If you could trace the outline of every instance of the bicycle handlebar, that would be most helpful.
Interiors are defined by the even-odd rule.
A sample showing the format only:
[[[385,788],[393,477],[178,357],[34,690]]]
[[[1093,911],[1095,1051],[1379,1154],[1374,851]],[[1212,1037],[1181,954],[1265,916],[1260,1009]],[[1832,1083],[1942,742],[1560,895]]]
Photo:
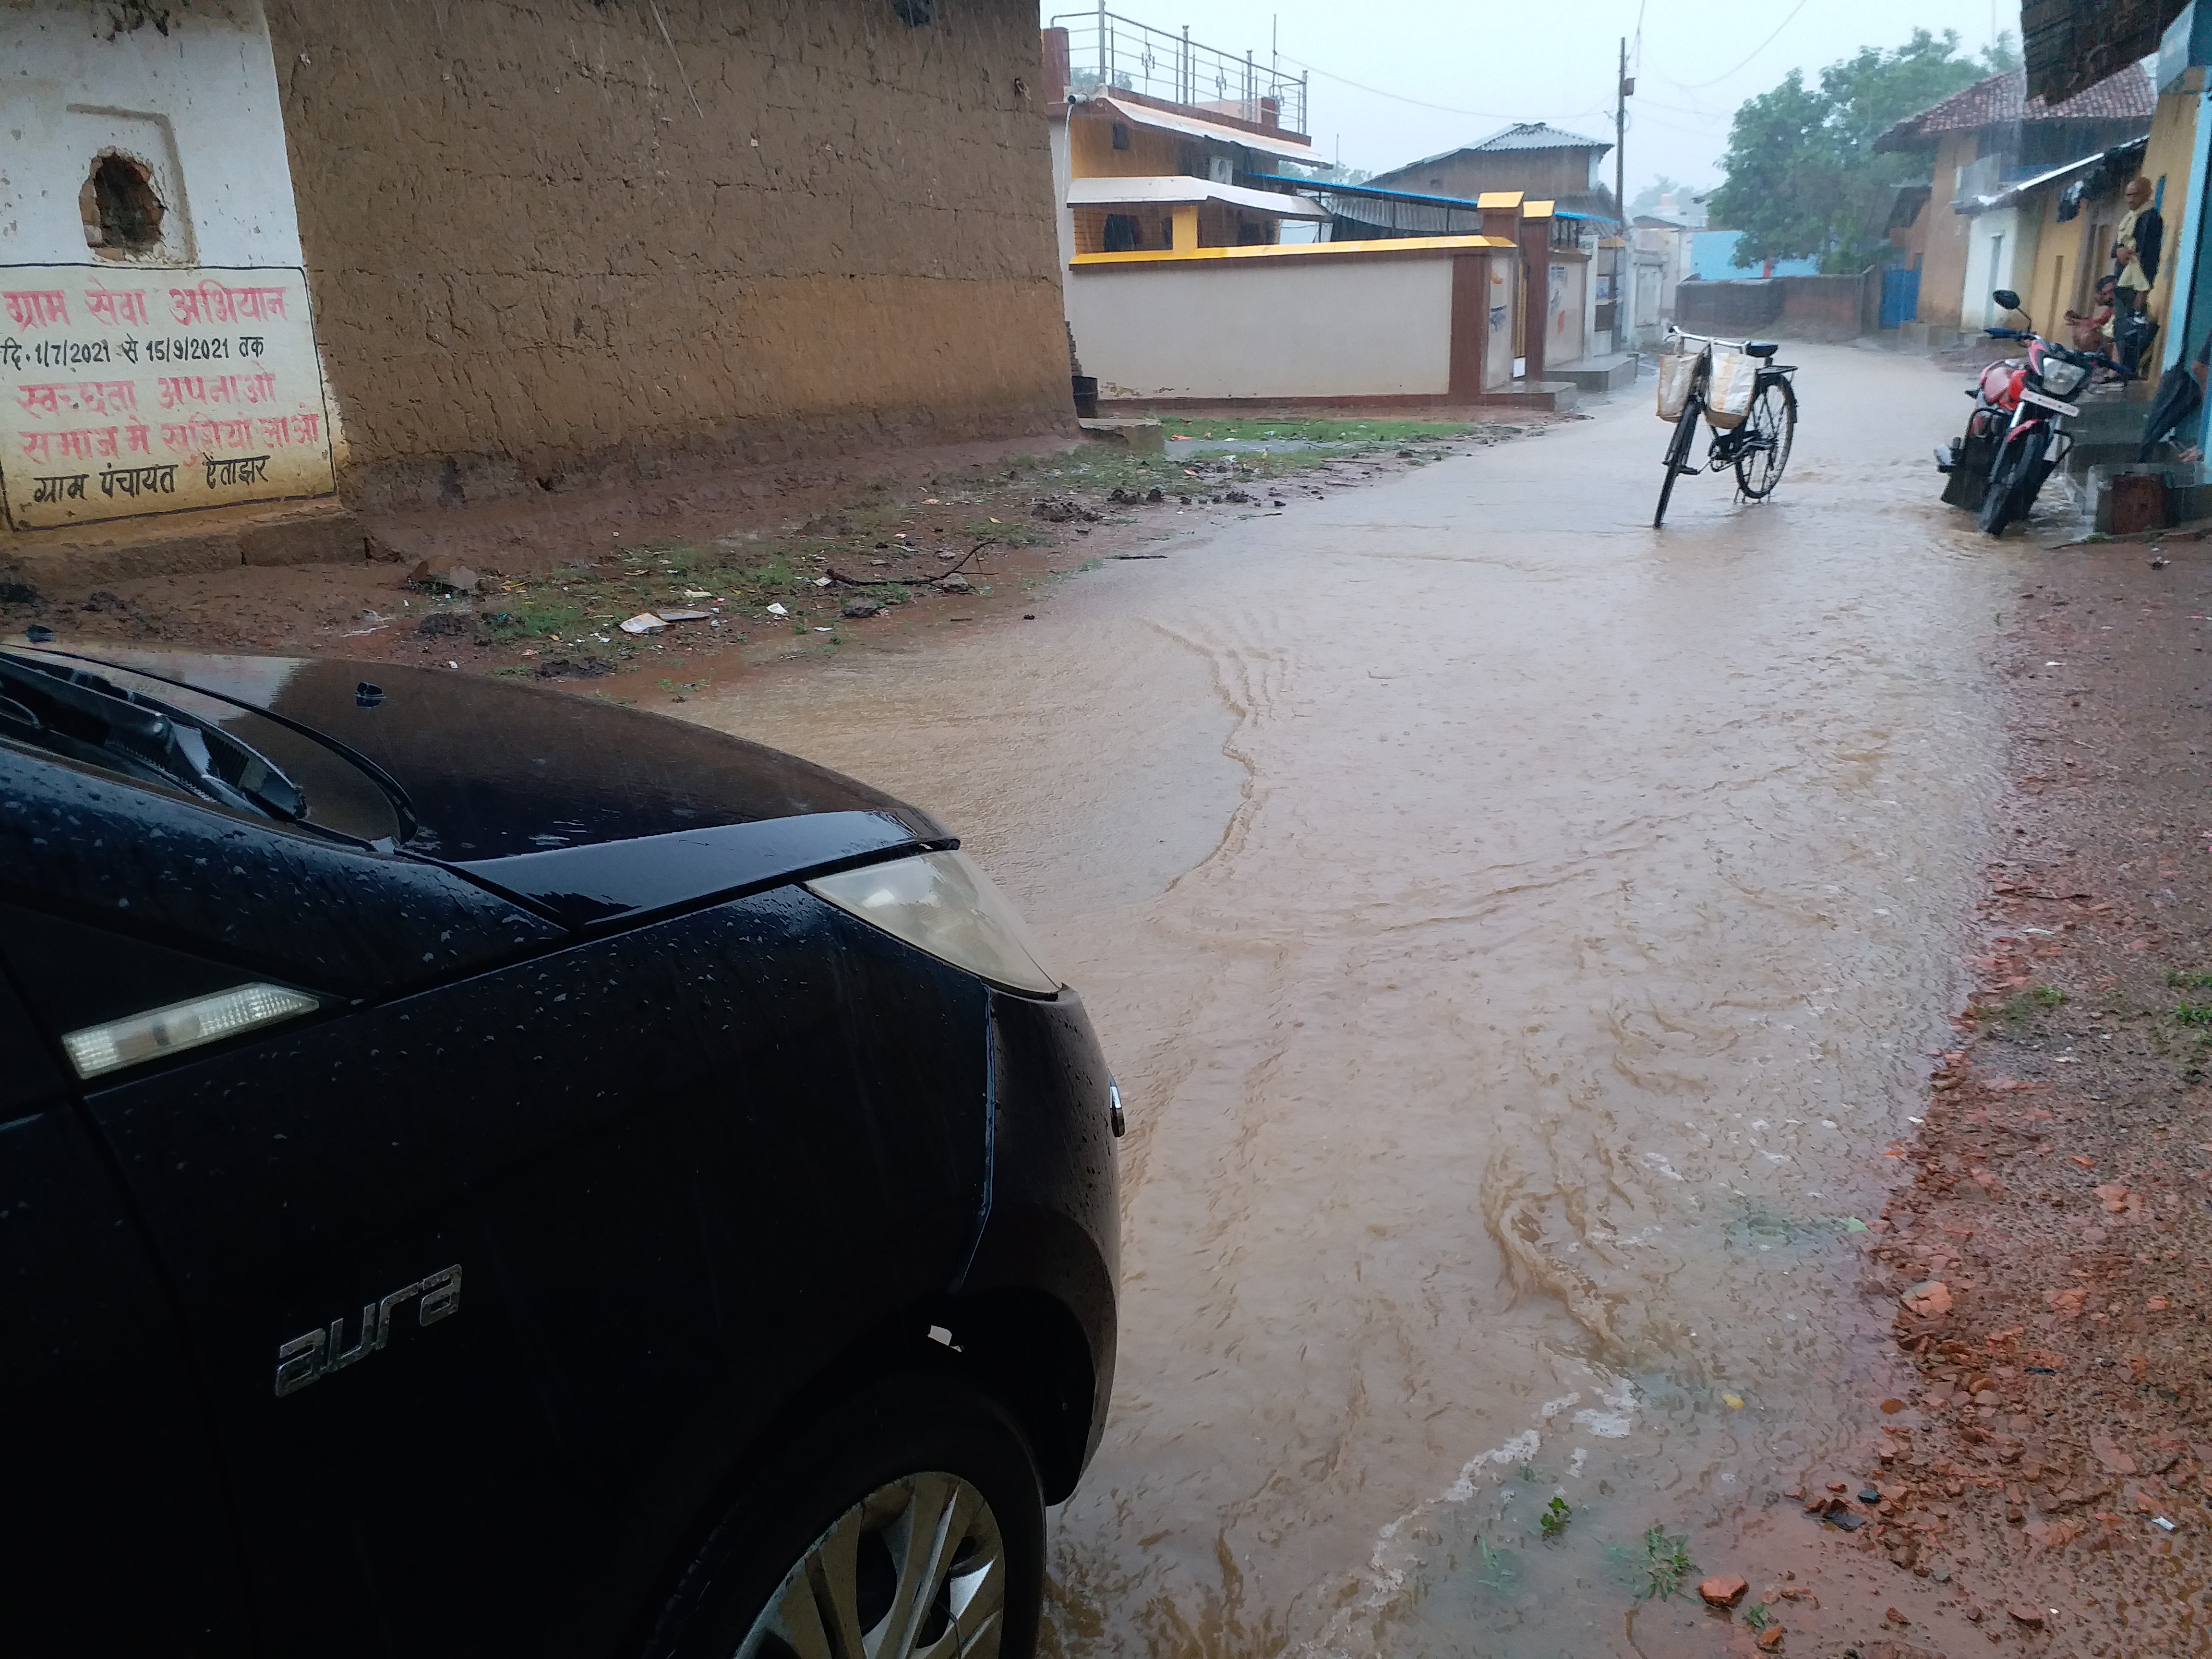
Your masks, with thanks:
[[[1730,341],[1714,337],[1698,336],[1675,327],[1669,327],[1668,338],[1696,343],[1702,347],[1718,347],[1741,353],[1749,341]]]

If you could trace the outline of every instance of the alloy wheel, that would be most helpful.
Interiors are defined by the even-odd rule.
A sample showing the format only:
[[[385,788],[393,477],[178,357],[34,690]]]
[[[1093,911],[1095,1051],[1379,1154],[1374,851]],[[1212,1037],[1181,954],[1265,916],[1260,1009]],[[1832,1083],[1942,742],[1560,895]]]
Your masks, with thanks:
[[[1006,1549],[996,1519],[981,1491],[955,1474],[929,1471],[906,1476],[878,1488],[834,1522],[787,1572],[736,1652],[736,1659],[997,1659],[1007,1589]]]

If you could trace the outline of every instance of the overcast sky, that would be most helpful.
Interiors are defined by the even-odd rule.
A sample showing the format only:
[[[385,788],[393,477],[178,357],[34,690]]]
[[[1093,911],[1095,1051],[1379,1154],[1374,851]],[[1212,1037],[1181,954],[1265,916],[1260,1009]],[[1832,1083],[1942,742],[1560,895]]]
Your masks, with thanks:
[[[1638,94],[1630,99],[1626,176],[1631,198],[1658,173],[1702,189],[1717,184],[1733,111],[1796,67],[1812,72],[1866,46],[1897,46],[1917,27],[1958,31],[1965,52],[1978,52],[2001,27],[2018,37],[2019,5],[1984,0],[1110,0],[1115,14],[1174,34],[1188,24],[1194,40],[1238,56],[1249,48],[1264,62],[1275,40],[1286,68],[1310,68],[1310,126],[1317,152],[1377,172],[1484,137],[1510,120],[1539,120],[1610,142],[1613,79],[1620,37],[1628,35]],[[1047,20],[1071,8],[1047,0],[1041,11]]]

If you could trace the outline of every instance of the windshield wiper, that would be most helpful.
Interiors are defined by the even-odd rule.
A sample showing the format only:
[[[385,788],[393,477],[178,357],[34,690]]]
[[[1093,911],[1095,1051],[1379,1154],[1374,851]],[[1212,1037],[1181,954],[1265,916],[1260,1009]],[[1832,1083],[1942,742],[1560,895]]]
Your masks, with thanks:
[[[149,697],[124,690],[88,672],[0,655],[0,736],[175,787],[228,807],[291,822],[304,818],[307,805],[303,791],[272,762],[221,728]]]

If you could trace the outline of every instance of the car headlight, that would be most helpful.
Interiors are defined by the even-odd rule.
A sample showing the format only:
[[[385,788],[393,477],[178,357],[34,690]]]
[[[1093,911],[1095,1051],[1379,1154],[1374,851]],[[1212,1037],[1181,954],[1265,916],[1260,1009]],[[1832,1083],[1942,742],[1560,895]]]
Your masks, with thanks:
[[[2050,395],[2061,398],[2069,398],[2087,380],[2090,371],[2086,366],[2047,357],[2041,369],[2043,389]]]
[[[1028,994],[1056,995],[1060,982],[1042,963],[1042,952],[1022,917],[982,872],[961,853],[932,853],[858,868],[807,881],[807,890],[835,906],[921,951],[994,984]]]

